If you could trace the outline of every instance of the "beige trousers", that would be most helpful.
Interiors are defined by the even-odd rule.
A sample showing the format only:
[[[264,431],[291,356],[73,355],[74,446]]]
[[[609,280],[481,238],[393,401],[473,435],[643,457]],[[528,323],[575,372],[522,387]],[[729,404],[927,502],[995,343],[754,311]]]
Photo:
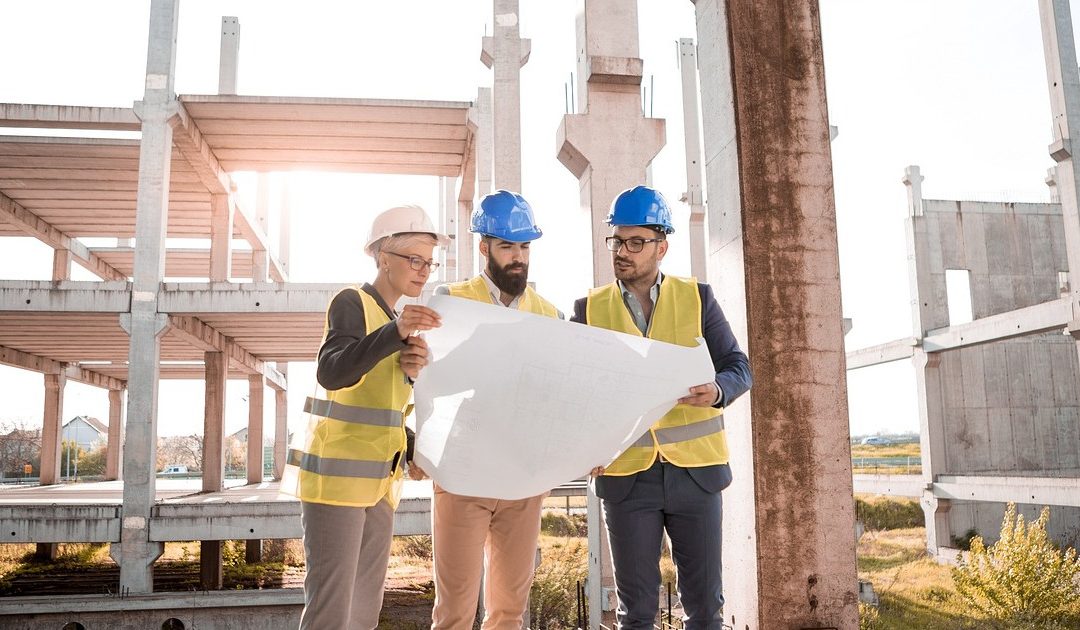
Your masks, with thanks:
[[[521,630],[532,582],[542,503],[546,494],[526,499],[510,501],[462,496],[449,493],[436,486],[434,496],[433,531],[435,597],[432,630],[467,630],[472,628],[476,616],[480,582],[487,566],[484,595],[485,615],[482,626],[484,630]]]
[[[305,603],[300,622],[300,630],[331,629],[372,630],[378,626],[393,532],[394,509],[384,500],[371,507],[346,507],[307,502],[302,502],[303,540],[307,569],[304,585]]]

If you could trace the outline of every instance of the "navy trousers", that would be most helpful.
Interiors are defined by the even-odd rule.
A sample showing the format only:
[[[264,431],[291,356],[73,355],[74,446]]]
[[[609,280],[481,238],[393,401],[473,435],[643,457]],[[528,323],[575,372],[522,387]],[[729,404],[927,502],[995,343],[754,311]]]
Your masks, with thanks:
[[[661,577],[659,566],[663,533],[665,528],[671,541],[673,560],[677,568],[679,597],[685,613],[684,620],[686,630],[722,630],[723,597],[722,592],[721,548],[722,499],[720,491],[708,492],[685,469],[666,462],[655,462],[652,467],[637,474],[629,491],[621,500],[606,499],[602,501],[613,562],[618,602],[617,616],[620,629],[652,629],[659,609],[659,592]]]

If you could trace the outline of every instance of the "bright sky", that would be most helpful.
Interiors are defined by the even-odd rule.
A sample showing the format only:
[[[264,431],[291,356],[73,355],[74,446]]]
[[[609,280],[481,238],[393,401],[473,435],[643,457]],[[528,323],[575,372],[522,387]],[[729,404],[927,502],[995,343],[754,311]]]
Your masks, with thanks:
[[[926,198],[1046,201],[1050,113],[1036,1],[1005,0],[901,1],[820,0],[830,120],[841,131],[832,148],[845,316],[855,319],[847,348],[858,348],[912,335],[904,235],[906,193],[900,179],[907,164],[921,165]],[[479,60],[480,38],[491,31],[491,3],[432,0],[375,3],[311,1],[221,0],[181,2],[175,91],[182,94],[216,93],[221,15],[238,15],[241,26],[238,92],[249,95],[357,97],[472,101],[479,86],[491,86],[491,73]],[[0,102],[128,106],[143,95],[149,2],[38,1],[0,4],[0,22],[6,26],[0,46]],[[531,274],[539,290],[566,312],[590,285],[588,235],[581,230],[577,180],[556,161],[555,134],[565,110],[564,85],[575,70],[574,1],[521,0],[521,35],[532,39],[532,56],[522,71],[523,194],[532,202],[546,236],[533,247]],[[433,178],[309,174],[293,178],[292,281],[349,283],[371,279],[375,269],[359,249],[370,218],[383,208],[411,201],[437,212],[437,181]],[[639,0],[640,44],[653,115],[667,120],[667,145],[653,164],[653,183],[673,202],[685,191],[680,82],[675,40],[696,35],[691,1]],[[852,434],[918,430],[911,363],[899,362],[848,374]],[[202,382],[165,381],[160,394],[159,435],[202,432]],[[0,366],[0,418],[40,422],[44,394],[40,374]],[[48,280],[51,272],[51,249],[33,240],[6,238],[0,249],[0,278]],[[108,419],[105,391],[69,382],[64,403],[65,419],[84,414]],[[313,386],[311,365],[291,365],[290,424],[301,426],[300,403]],[[247,425],[246,382],[234,381],[228,389],[226,429],[230,433]],[[675,234],[665,268],[669,273],[689,274],[686,229]],[[685,226],[688,208],[676,203],[676,221]],[[272,434],[272,396],[267,396],[267,435]],[[75,280],[94,279],[75,265]]]

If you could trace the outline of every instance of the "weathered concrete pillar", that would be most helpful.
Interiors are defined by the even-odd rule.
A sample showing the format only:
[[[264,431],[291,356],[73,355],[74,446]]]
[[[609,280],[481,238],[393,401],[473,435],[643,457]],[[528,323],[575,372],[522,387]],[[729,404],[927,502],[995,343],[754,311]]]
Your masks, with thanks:
[[[725,493],[725,505],[733,508],[724,522],[726,593],[725,622],[740,629],[858,628],[858,608],[850,448],[836,227],[818,3],[789,3],[782,0],[696,0],[696,11],[708,191],[709,275],[737,338],[744,341],[756,375],[753,391],[725,410],[735,482]]]
[[[292,197],[288,177],[281,181],[281,203],[279,207],[279,227],[278,234],[279,240],[277,257],[287,281],[289,269],[291,242],[291,211]]]
[[[61,461],[63,410],[63,399],[66,377],[61,373],[45,373],[44,377],[45,395],[44,400],[42,437],[39,481],[40,485],[52,485],[59,482],[61,474]]]
[[[269,252],[265,249],[252,249],[252,276],[253,282],[257,282],[264,283],[269,281],[269,269],[270,265],[269,258]]]
[[[583,13],[578,19],[579,72],[585,79],[585,88],[579,91],[578,113],[564,116],[557,135],[558,158],[580,181],[581,206],[591,213],[593,260],[593,280],[596,287],[614,280],[609,253],[602,243],[610,228],[603,221],[614,198],[625,189],[646,183],[646,168],[665,143],[665,122],[661,119],[646,118],[642,115],[639,91],[643,66],[638,50],[637,3],[618,0],[586,0]]]
[[[257,484],[263,482],[263,428],[266,379],[263,375],[249,375],[247,451],[246,464],[247,484]],[[252,564],[262,562],[262,541],[258,539],[248,539],[246,543],[246,562]]]
[[[693,39],[683,38],[679,40],[681,76],[683,92],[682,96],[685,144],[685,160],[687,184],[684,200],[690,207],[689,236],[692,275],[702,281],[707,281],[705,229],[705,206],[703,186],[703,159],[701,147],[698,99],[697,52]]]
[[[233,16],[222,16],[219,62],[219,94],[228,95],[237,95],[238,62],[240,29],[238,18]]]
[[[1060,203],[1060,198],[1058,193],[1056,180],[1057,176],[1056,171],[1056,167],[1047,168],[1047,174],[1044,180],[1049,189],[1050,199],[1051,203]]]
[[[175,47],[179,4],[177,0],[152,0],[151,7],[144,97],[137,110],[142,122],[137,199],[136,240],[133,287],[130,314],[121,315],[121,324],[130,336],[127,420],[124,456],[124,493],[120,545],[111,545],[110,554],[120,567],[120,589],[131,594],[152,593],[152,567],[164,546],[149,539],[149,521],[155,498],[156,439],[160,352],[160,335],[167,329],[167,315],[157,311],[157,299],[163,277],[173,130],[167,122],[175,106],[174,90]]]
[[[488,67],[493,69],[494,78],[493,85],[494,182],[495,188],[521,192],[521,153],[520,68],[527,63],[531,49],[531,40],[519,38],[519,0],[494,0],[493,36],[483,38],[481,60]]]
[[[205,394],[202,460],[202,491],[207,492],[218,492],[224,488],[224,421],[228,364],[228,352],[215,352],[209,351],[204,353],[205,371]],[[203,540],[200,547],[201,583],[202,588],[212,590],[221,589],[223,576],[222,557],[222,542],[217,540]]]
[[[1075,130],[1080,140],[1080,70],[1078,70],[1070,5],[1068,0],[1039,0],[1039,4],[1051,107],[1054,139],[1049,148],[1050,155],[1057,162],[1056,189],[1062,210],[1068,267],[1068,294],[1072,299],[1072,317],[1067,329],[1077,342],[1077,354],[1080,355],[1080,163],[1074,154],[1080,149],[1080,141],[1075,148],[1070,141]]]
[[[71,268],[72,258],[71,251],[67,249],[54,249],[52,276],[52,281],[59,281],[70,280],[71,276]]]
[[[115,480],[120,478],[122,469],[121,464],[122,443],[124,416],[124,398],[126,390],[120,389],[118,390],[109,390],[109,419],[106,452],[105,480]]]
[[[211,194],[211,234],[209,279],[213,282],[228,282],[232,274],[231,242],[234,220],[234,206],[230,202],[228,194]]]
[[[273,457],[273,463],[274,479],[281,480],[284,470],[288,441],[288,390],[286,389],[275,390],[275,423]],[[287,380],[288,374],[288,363],[277,363],[277,369]]]

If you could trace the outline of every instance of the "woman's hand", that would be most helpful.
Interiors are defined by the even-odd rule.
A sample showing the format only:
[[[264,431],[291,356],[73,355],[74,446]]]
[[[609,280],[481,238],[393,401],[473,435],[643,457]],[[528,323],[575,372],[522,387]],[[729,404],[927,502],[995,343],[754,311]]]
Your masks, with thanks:
[[[594,478],[603,475],[605,471],[605,466],[597,466],[590,471],[590,476]]]
[[[414,380],[418,377],[421,370],[428,363],[429,349],[425,340],[419,336],[409,336],[406,340],[407,346],[400,351],[399,362],[402,371],[410,378]]]
[[[399,335],[401,339],[405,340],[414,333],[433,329],[441,325],[441,317],[436,311],[425,306],[415,305],[410,304],[405,306],[396,320]]]
[[[414,462],[408,463],[408,475],[411,480],[420,481],[428,478],[427,473]]]

